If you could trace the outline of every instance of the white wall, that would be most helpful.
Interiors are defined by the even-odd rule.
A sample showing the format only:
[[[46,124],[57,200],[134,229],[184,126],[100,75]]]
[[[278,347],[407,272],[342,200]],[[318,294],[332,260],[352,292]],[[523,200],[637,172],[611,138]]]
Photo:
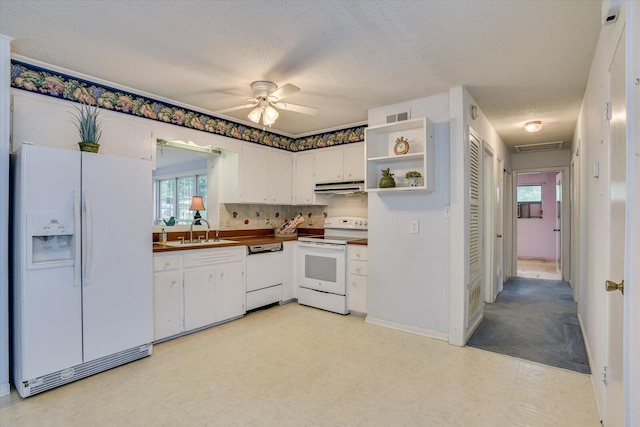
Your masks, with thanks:
[[[436,175],[436,190],[430,193],[420,192],[403,192],[399,194],[370,193],[368,197],[369,227],[369,255],[368,310],[367,322],[388,326],[446,340],[448,336],[449,274],[447,267],[449,263],[449,219],[443,216],[444,206],[449,204],[449,148],[448,93],[369,110],[369,125],[374,126],[386,123],[386,115],[411,109],[411,118],[427,117],[435,124],[434,135]],[[409,234],[409,222],[413,220],[419,220],[420,234]]]
[[[481,319],[477,319],[474,325],[466,325],[465,319],[464,302],[467,282],[468,258],[468,184],[468,171],[465,167],[465,156],[468,156],[469,133],[473,132],[488,145],[492,148],[494,155],[494,182],[497,186],[503,171],[498,169],[498,159],[503,159],[503,169],[512,170],[510,154],[494,128],[478,107],[478,118],[472,119],[471,114],[472,106],[477,104],[465,88],[460,86],[450,89],[449,94],[450,116],[450,168],[451,190],[450,246],[450,319],[449,342],[456,345],[464,345]]]
[[[4,395],[9,393],[9,341],[8,288],[9,278],[8,237],[10,224],[9,217],[9,180],[10,102],[10,43],[12,39],[0,34],[0,171],[0,222],[3,228],[0,232],[0,277],[0,396]]]
[[[577,123],[572,148],[572,153],[577,153],[579,147],[579,155],[574,156],[574,184],[579,190],[579,203],[574,208],[572,216],[577,232],[572,237],[572,248],[579,253],[573,258],[576,265],[572,266],[574,285],[578,287],[578,315],[584,331],[584,337],[592,372],[592,381],[599,410],[602,415],[605,386],[601,380],[605,359],[607,297],[604,291],[604,283],[606,279],[607,260],[606,245],[602,243],[608,241],[608,231],[605,225],[607,205],[605,179],[592,177],[592,167],[595,162],[600,163],[600,176],[604,177],[607,172],[605,166],[607,158],[606,130],[603,110],[607,100],[608,75],[607,69],[625,22],[621,16],[616,23],[602,27]]]
[[[511,165],[514,170],[524,170],[545,169],[557,167],[564,167],[570,165],[572,152],[569,148],[564,150],[557,150],[526,153],[515,153],[511,154]]]

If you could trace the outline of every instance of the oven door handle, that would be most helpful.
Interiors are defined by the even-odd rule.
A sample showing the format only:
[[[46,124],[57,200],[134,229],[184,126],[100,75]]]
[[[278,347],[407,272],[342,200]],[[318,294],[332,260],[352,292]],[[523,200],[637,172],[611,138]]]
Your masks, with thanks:
[[[345,245],[326,243],[299,242],[301,241],[298,242],[298,247],[301,247],[317,249],[322,249],[340,251],[344,252],[345,248]]]

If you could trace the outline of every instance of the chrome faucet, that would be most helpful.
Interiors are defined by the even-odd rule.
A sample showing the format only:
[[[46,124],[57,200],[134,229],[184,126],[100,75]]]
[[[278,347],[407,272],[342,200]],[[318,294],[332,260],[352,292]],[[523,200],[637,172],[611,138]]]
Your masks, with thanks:
[[[210,226],[207,220],[203,218],[197,218],[192,221],[190,228],[190,243],[192,243],[194,242],[193,237],[193,226],[196,221],[203,221],[207,224],[207,228],[208,227],[206,232],[205,241],[208,241],[208,237]]]
[[[220,240],[219,237],[219,231],[220,230],[216,229],[215,234],[214,242],[218,242]]]

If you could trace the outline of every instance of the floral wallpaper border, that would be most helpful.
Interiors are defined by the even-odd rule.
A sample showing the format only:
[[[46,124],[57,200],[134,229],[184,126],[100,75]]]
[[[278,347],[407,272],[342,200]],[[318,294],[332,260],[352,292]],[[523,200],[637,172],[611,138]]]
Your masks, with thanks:
[[[295,139],[241,124],[150,98],[53,71],[17,60],[11,60],[11,87],[75,102],[97,105],[108,110],[168,123],[193,129],[294,152],[337,145],[364,141],[364,126],[353,127]]]

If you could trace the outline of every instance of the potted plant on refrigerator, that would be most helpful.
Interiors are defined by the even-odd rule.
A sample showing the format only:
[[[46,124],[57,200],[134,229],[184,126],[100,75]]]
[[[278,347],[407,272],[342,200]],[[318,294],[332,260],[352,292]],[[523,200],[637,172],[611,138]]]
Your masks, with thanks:
[[[75,107],[75,113],[73,113],[74,123],[79,132],[81,141],[78,143],[81,151],[97,153],[99,149],[99,141],[102,133],[100,120],[99,119],[100,112],[97,106],[93,106],[88,104],[82,104],[79,106]]]

